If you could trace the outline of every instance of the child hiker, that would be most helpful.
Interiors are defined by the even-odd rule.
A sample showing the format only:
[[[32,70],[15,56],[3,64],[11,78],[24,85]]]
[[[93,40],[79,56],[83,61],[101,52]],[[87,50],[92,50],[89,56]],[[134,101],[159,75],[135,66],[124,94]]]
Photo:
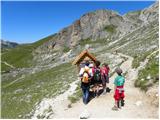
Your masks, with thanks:
[[[109,87],[108,89],[107,84],[109,84],[109,71],[110,69],[108,65],[109,64],[103,63],[101,69],[101,74],[103,89],[103,94],[105,94],[108,90],[109,92]],[[106,89],[107,87],[107,91]]]
[[[117,109],[122,107],[120,106],[124,106],[124,96],[125,98],[124,93],[124,87],[125,79],[122,75],[122,69],[118,68],[116,68],[115,72],[119,75],[115,78],[114,83],[115,88],[114,86],[115,93],[114,94],[115,104],[113,108],[111,109],[114,110],[119,110]]]

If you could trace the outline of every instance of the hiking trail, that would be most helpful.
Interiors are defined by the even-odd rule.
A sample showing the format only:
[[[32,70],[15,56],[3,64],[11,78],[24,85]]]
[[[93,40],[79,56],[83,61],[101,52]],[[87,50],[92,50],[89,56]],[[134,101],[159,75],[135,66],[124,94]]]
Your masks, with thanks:
[[[128,59],[120,66],[125,74],[125,72],[127,72],[126,76],[125,89],[125,105],[121,110],[117,111],[115,111],[111,110],[114,104],[113,93],[114,95],[114,87],[113,82],[115,78],[116,74],[116,72],[112,77],[111,75],[109,87],[110,88],[112,89],[110,93],[108,93],[105,95],[101,95],[97,98],[92,99],[86,106],[83,104],[82,99],[76,103],[72,105],[72,108],[63,111],[62,110],[60,115],[54,115],[54,118],[79,118],[79,116],[84,110],[85,107],[88,111],[90,115],[90,118],[135,118],[158,118],[158,113],[157,109],[154,109],[154,107],[151,107],[150,102],[147,97],[145,93],[137,88],[134,87],[134,81],[138,76],[138,71],[134,69],[132,69],[132,64],[133,58],[129,56],[120,53],[117,55],[119,55],[123,57],[127,57]]]
[[[10,64],[5,61],[1,61],[1,63],[3,63],[8,66],[12,68],[16,68],[14,66]]]
[[[52,108],[53,112],[52,113],[54,114],[46,116],[48,118],[79,118],[79,116],[86,108],[89,113],[89,118],[158,118],[158,108],[155,107],[150,105],[150,101],[145,93],[137,88],[134,87],[134,81],[138,76],[138,70],[139,70],[144,67],[147,62],[148,61],[143,61],[146,63],[142,63],[137,69],[132,69],[132,64],[133,58],[130,56],[125,55],[121,53],[118,53],[119,56],[129,58],[124,62],[122,63],[120,67],[123,71],[123,73],[128,73],[126,74],[125,91],[125,106],[121,109],[118,111],[113,111],[112,108],[114,104],[114,97],[113,99],[114,91],[114,86],[113,84],[116,74],[115,72],[110,78],[109,88],[111,89],[110,93],[106,93],[105,95],[101,95],[97,98],[94,98],[85,106],[82,101],[82,98],[77,102],[71,105],[71,108],[67,108],[68,103],[70,102],[66,99],[68,94],[65,94],[71,89],[73,90],[72,91],[76,89],[75,84],[77,81],[72,83],[74,87],[72,89],[72,86],[63,94],[54,99],[50,99],[51,101],[49,102]],[[37,115],[41,113],[39,108],[35,112],[34,116],[31,118],[36,118]],[[58,99],[57,98],[64,98],[65,95],[65,99]],[[44,110],[43,106],[41,108]],[[60,101],[55,101],[57,100],[55,99],[59,100]]]

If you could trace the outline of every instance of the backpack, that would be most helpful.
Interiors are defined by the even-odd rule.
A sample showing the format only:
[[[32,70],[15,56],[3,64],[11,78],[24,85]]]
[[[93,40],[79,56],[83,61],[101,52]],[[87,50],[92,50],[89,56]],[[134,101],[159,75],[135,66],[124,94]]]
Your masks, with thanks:
[[[100,68],[95,68],[94,71],[93,77],[96,82],[100,82],[101,80],[101,75]]]
[[[83,68],[86,70],[84,70],[82,78],[82,82],[85,83],[89,83],[89,68],[86,69],[87,68]]]

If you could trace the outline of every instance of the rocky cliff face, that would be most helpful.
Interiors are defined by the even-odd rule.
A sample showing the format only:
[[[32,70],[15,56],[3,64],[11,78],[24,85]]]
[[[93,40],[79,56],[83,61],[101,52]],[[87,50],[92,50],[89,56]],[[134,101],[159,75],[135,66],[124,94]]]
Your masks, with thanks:
[[[84,14],[79,20],[77,20],[71,25],[63,29],[52,39],[47,43],[46,43],[40,47],[43,48],[47,45],[48,46],[54,44],[54,49],[58,49],[65,46],[66,47],[72,48],[78,45],[80,42],[89,38],[94,41],[101,39],[112,40],[118,39],[120,37],[135,30],[136,29],[145,25],[150,24],[154,21],[158,22],[158,2],[157,2],[151,6],[150,7],[140,11],[131,12],[126,14],[122,16],[118,14],[118,13],[114,11],[104,10],[99,10]]]

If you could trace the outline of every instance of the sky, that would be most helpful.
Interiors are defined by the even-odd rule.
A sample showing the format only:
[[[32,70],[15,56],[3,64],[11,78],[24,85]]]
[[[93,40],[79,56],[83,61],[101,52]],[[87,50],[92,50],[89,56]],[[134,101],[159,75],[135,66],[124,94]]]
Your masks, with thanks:
[[[145,8],[149,6],[155,2],[153,1],[100,1],[49,1],[2,1],[1,6],[1,39],[14,42],[21,43],[31,43],[39,40],[45,37],[58,32],[65,27],[66,27],[72,24],[75,20],[79,19],[82,15],[88,12],[100,9],[104,9],[113,10],[118,12],[122,15],[130,11],[140,10]]]

